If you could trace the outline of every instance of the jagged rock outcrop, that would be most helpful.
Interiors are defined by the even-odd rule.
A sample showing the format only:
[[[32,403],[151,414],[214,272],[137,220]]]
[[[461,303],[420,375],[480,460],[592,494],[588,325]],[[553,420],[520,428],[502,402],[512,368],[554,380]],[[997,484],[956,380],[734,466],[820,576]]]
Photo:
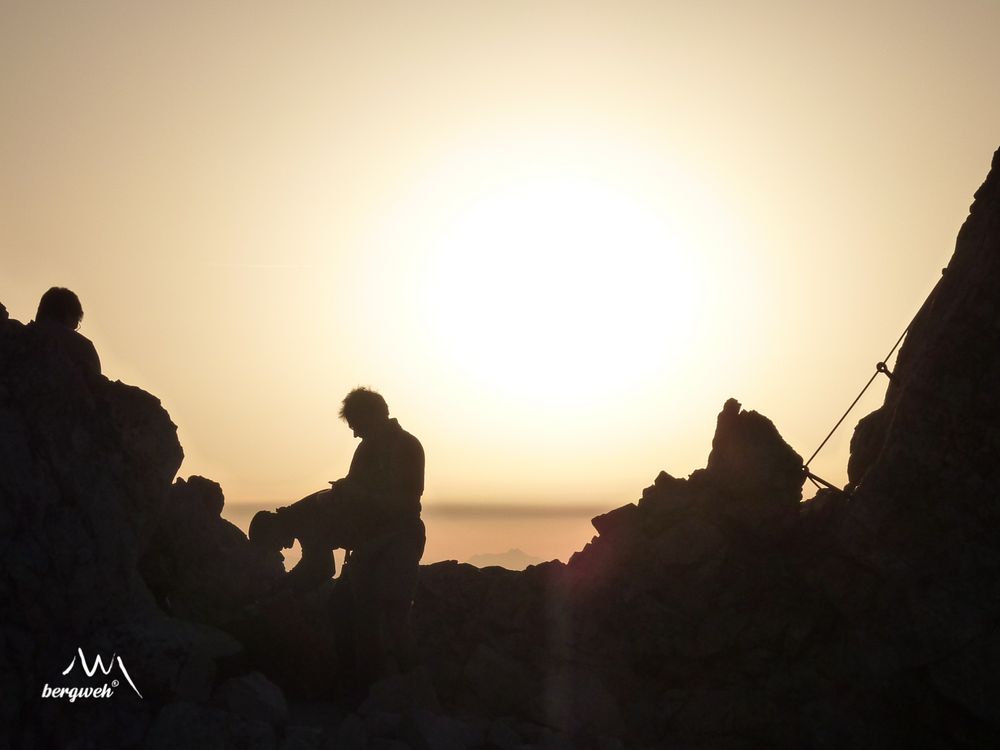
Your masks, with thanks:
[[[95,375],[75,365],[72,351],[33,326],[6,319],[0,322],[0,631],[0,678],[4,687],[1,746],[50,748],[75,746],[129,747],[140,743],[159,709],[177,700],[208,700],[229,663],[240,658],[243,648],[234,638],[205,624],[212,618],[176,619],[159,607],[140,573],[140,558],[159,529],[161,516],[175,513],[182,502],[170,485],[182,458],[175,427],[156,398],[136,388]],[[79,687],[109,683],[115,678],[113,699],[43,699],[43,687]],[[99,653],[106,663],[119,654],[138,690],[134,693],[117,667],[107,676],[100,669],[90,678],[83,671],[82,658],[90,663]],[[230,554],[240,545],[203,551],[197,561],[228,554],[230,570],[238,561]],[[62,675],[74,658],[74,670]]]
[[[996,482],[1000,469],[1000,151],[958,237],[955,252],[936,287],[912,323],[900,351],[883,407],[860,424],[852,444],[860,455],[852,457],[852,481],[859,486],[844,518],[839,547],[865,565],[877,580],[859,626],[880,644],[875,662],[877,679],[906,683],[907,708],[929,723],[944,715],[950,725],[962,727],[962,739],[995,743],[1000,717],[997,680],[1000,612],[1000,495]]]
[[[223,627],[232,621],[234,612],[260,598],[283,573],[280,556],[267,557],[251,547],[243,531],[221,517],[224,504],[222,488],[217,483],[199,476],[193,476],[186,480],[178,479],[170,488],[140,563],[140,572],[164,611],[181,618]]]
[[[969,216],[958,234],[955,252],[935,289],[909,326],[883,406],[860,424],[852,445],[851,482],[867,482],[873,491],[902,498],[911,488],[943,487],[952,492],[954,480],[971,487],[958,486],[963,498],[987,487],[997,471],[997,456],[1000,449],[1000,401],[997,397],[1000,367],[995,351],[1000,335],[1000,296],[997,292],[1000,281],[1000,157],[995,155],[991,172],[977,192]]]
[[[788,667],[808,639],[833,626],[837,615],[799,576],[793,564],[800,552],[794,535],[803,479],[801,460],[767,420],[730,399],[722,411],[708,467],[683,480],[662,473],[639,501],[593,519],[599,535],[565,565],[558,562],[535,566],[520,574],[451,564],[425,567],[415,607],[418,631],[439,691],[456,710],[496,716],[512,713],[564,731],[581,743],[600,737],[626,737],[630,743],[656,742],[671,734],[685,743],[711,734],[753,737],[779,744],[797,741],[796,727],[781,719],[787,683],[773,677]]]
[[[259,557],[244,535],[221,518],[222,489],[200,476],[172,483],[182,456],[174,426],[154,396],[74,367],[70,354],[34,329],[0,315],[0,679],[5,689],[0,746],[385,748],[664,747],[783,747],[996,746],[1000,741],[1000,544],[1000,495],[995,488],[1000,451],[1000,153],[978,194],[946,273],[909,328],[883,407],[857,425],[850,468],[851,495],[825,489],[804,503],[800,459],[768,420],[731,399],[723,407],[706,467],[683,479],[661,472],[638,500],[594,518],[595,538],[565,564],[551,561],[518,572],[450,563],[423,566],[412,618],[426,666],[413,675],[381,683],[357,710],[316,698],[336,664],[330,650],[326,592],[286,602],[270,613],[258,600],[280,574],[277,560]],[[91,684],[77,673],[61,674],[75,655],[121,654],[142,696],[120,683],[112,700],[42,699],[42,686]]]
[[[979,192],[945,275],[914,321],[899,355],[883,408],[861,421],[852,444],[851,497],[828,489],[801,505],[799,460],[767,421],[729,402],[722,411],[707,468],[682,481],[662,472],[640,500],[593,519],[599,535],[565,566],[551,563],[515,576],[430,565],[425,571],[417,604],[421,633],[445,703],[490,713],[509,710],[591,736],[596,731],[612,731],[630,742],[735,747],[995,746],[1000,740],[1000,629],[1000,495],[995,487],[1000,455],[1000,152]],[[439,644],[439,622],[463,619],[449,640]],[[529,604],[527,610],[491,608],[491,599]],[[493,691],[475,687],[494,674]]]

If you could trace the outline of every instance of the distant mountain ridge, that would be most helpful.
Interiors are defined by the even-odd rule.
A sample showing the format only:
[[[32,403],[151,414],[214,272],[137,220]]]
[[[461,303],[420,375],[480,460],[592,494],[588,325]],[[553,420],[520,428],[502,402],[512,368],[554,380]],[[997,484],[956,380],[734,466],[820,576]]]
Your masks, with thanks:
[[[475,555],[466,561],[470,564],[480,568],[484,567],[497,566],[512,570],[522,570],[529,566],[543,562],[541,558],[535,557],[527,554],[519,549],[514,548],[502,553],[484,553]]]

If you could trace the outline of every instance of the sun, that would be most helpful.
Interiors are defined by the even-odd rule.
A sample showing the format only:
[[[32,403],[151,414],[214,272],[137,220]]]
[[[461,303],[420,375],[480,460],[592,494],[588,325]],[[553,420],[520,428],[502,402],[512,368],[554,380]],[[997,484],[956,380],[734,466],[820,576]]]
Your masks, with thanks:
[[[626,188],[578,175],[520,175],[481,193],[452,212],[430,244],[430,260],[425,266],[420,307],[426,329],[433,332],[440,356],[455,370],[488,386],[501,395],[525,399],[541,393],[547,402],[573,402],[614,389],[635,387],[640,379],[654,377],[671,358],[682,354],[698,315],[700,278],[682,230]]]

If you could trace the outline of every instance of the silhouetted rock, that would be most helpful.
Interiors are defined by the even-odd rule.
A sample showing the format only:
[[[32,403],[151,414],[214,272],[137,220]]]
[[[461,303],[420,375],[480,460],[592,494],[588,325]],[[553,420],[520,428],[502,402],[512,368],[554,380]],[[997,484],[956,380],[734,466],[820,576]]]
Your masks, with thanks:
[[[629,535],[636,530],[639,515],[638,506],[634,504],[628,504],[592,519],[592,524],[601,536],[606,539],[610,539],[616,536]]]
[[[879,644],[878,659],[872,661],[876,679],[906,687],[898,701],[907,709],[925,715],[929,705],[935,713],[926,720],[938,730],[964,723],[968,739],[987,736],[993,739],[1000,720],[997,682],[990,674],[998,667],[995,624],[1000,616],[1000,549],[996,541],[1000,510],[996,481],[1000,470],[1000,155],[999,151],[958,238],[955,253],[936,287],[911,324],[897,360],[883,407],[859,425],[852,444],[865,453],[852,463],[852,480],[858,487],[847,512],[840,546],[877,576],[871,609],[862,614],[864,631]]]
[[[175,750],[179,748],[244,748],[248,750],[271,750],[277,747],[275,729],[266,721],[249,719],[234,713],[196,703],[178,702],[164,707],[155,719],[143,744],[144,750]]]
[[[425,567],[415,610],[421,638],[444,704],[488,715],[514,713],[591,737],[607,727],[593,726],[594,705],[581,674],[596,679],[622,713],[621,735],[633,742],[710,746],[815,747],[929,745],[994,746],[1000,739],[1000,653],[994,627],[1000,616],[1000,497],[994,489],[1000,462],[1000,151],[940,285],[916,317],[899,355],[883,408],[862,420],[852,443],[851,476],[854,498],[829,489],[801,504],[801,460],[766,419],[729,400],[721,412],[707,467],[682,480],[661,472],[636,505],[628,505],[593,519],[599,534],[565,566],[505,579],[439,564]],[[509,617],[498,617],[488,602],[507,601]],[[446,586],[456,592],[452,601],[437,592]],[[479,684],[497,674],[486,691]],[[455,643],[479,643],[475,650]]]
[[[257,721],[263,721],[271,725],[282,725],[288,720],[289,710],[285,697],[279,688],[259,673],[254,672],[228,679],[217,688],[213,697],[213,703],[244,718]]]
[[[457,709],[493,716],[513,713],[559,729],[576,738],[623,735],[651,741],[664,733],[667,718],[658,707],[667,686],[698,685],[715,673],[725,682],[745,673],[762,676],[781,659],[790,630],[814,631],[816,621],[831,617],[789,567],[789,550],[774,548],[777,531],[785,533],[798,516],[802,475],[800,458],[783,442],[770,421],[729,401],[720,417],[709,468],[681,481],[663,472],[640,500],[593,519],[599,535],[564,566],[554,562],[508,578],[441,564],[424,568],[416,605],[417,625],[440,694]],[[673,700],[687,706],[686,733],[696,737],[695,717],[709,717],[708,706],[691,715],[690,703],[700,695],[677,688]],[[744,675],[747,690],[761,690],[752,677]],[[479,644],[472,650],[457,649],[456,643]],[[443,645],[437,631],[447,627],[448,637]]]
[[[802,471],[802,458],[786,444],[770,420],[754,411],[742,411],[738,401],[729,399],[718,417],[717,427],[707,465],[706,475],[719,491],[712,495],[726,514],[757,529],[779,523],[782,519],[794,514],[801,499],[801,489],[805,478]]]
[[[224,503],[222,489],[216,482],[192,475],[188,480],[179,479],[169,488],[168,501],[160,508],[151,537],[140,563],[140,571],[163,609],[176,616],[225,627],[240,609],[260,599],[284,572],[279,555],[268,556],[250,544],[242,531],[220,516]]]
[[[386,677],[373,685],[359,711],[362,715],[383,714],[395,714],[399,715],[416,710],[440,711],[441,708],[431,682],[424,669],[418,668],[410,673]]]
[[[174,426],[158,400],[137,388],[96,376],[76,366],[71,350],[51,345],[32,328],[8,319],[0,327],[0,559],[4,573],[0,580],[0,628],[4,645],[0,660],[0,680],[5,687],[0,745],[43,748],[93,743],[106,747],[135,746],[156,714],[158,731],[167,731],[162,708],[177,700],[207,701],[215,684],[243,650],[235,639],[204,624],[214,618],[174,619],[158,606],[140,573],[139,558],[159,533],[160,518],[173,515],[171,481],[183,457]],[[233,574],[227,592],[240,585],[232,545],[203,547],[187,536],[170,554],[189,554],[198,561],[216,560]],[[114,697],[86,703],[40,698],[43,687],[101,685],[115,677]],[[88,661],[100,654],[105,662],[119,655],[142,698],[128,686],[117,668],[106,677],[100,670],[88,678],[78,660],[71,674],[62,674],[80,649]],[[199,512],[186,523],[201,530],[198,539],[217,546],[223,537],[206,533],[206,520],[216,508],[179,500]],[[206,578],[186,594],[193,599],[209,585]],[[207,564],[200,574],[222,574]],[[229,526],[216,515],[214,524]]]

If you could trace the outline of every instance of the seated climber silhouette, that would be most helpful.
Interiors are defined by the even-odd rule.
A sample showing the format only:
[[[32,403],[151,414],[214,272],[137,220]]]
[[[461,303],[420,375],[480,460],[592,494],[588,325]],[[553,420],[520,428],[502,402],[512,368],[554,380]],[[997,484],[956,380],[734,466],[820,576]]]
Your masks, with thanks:
[[[347,476],[289,506],[256,514],[249,528],[251,543],[274,550],[290,546],[297,537],[302,547],[302,558],[279,585],[283,591],[305,591],[327,582],[334,574],[333,548],[347,549],[344,566],[331,600],[341,667],[359,692],[387,674],[410,671],[417,663],[409,627],[409,617],[426,530],[420,516],[424,479],[424,451],[419,441],[390,417],[387,404],[380,394],[362,387],[346,395],[339,414],[362,442],[357,447]]]
[[[58,287],[53,287],[44,293],[40,300],[34,321],[28,325],[59,349],[67,354],[87,374],[97,375],[101,374],[101,363],[97,352],[92,342],[77,331],[83,316],[82,306],[76,294],[69,289]]]

